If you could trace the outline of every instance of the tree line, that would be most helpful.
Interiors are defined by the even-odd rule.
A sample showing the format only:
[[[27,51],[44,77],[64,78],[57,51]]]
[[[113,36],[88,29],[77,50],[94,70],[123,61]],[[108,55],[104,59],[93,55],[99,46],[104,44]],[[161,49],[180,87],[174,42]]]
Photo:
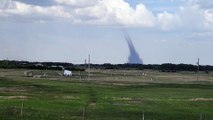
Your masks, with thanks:
[[[132,70],[130,69],[139,70],[149,69],[152,70],[157,70],[163,72],[169,72],[186,71],[196,71],[198,70],[198,66],[197,65],[187,64],[174,64],[170,63],[158,64],[114,64],[107,63],[103,64],[92,64],[91,66],[92,68],[103,69],[121,69]],[[213,71],[213,66],[207,65],[200,65],[199,67],[199,71]]]
[[[64,70],[62,69],[77,71],[83,71],[84,69],[76,67],[75,65],[71,63],[55,62],[36,62],[22,61],[18,61],[12,60],[14,61],[6,60],[1,60],[0,63],[0,68],[9,69],[31,69],[48,70]]]
[[[187,64],[174,64],[170,63],[160,64],[114,64],[107,63],[103,64],[91,64],[91,68],[98,69],[115,69],[120,70],[118,69],[133,70],[145,70],[143,69],[157,70],[163,72],[168,72],[187,71],[197,71],[198,69],[197,65]],[[12,60],[14,61],[6,60],[1,60],[0,63],[0,68],[11,69],[39,69],[58,70],[63,70],[63,68],[68,70],[79,71],[83,71],[88,68],[88,64],[80,64],[76,65],[71,63],[61,62],[36,62],[22,61],[18,61]],[[213,71],[213,66],[207,65],[200,65],[199,68],[200,71],[204,71],[208,72],[209,71]]]

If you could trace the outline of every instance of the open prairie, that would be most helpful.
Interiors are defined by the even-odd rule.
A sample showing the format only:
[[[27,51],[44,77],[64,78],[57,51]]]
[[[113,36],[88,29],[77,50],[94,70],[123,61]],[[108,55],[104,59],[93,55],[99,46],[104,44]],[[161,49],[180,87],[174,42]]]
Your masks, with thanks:
[[[92,70],[89,78],[87,72],[73,72],[73,77],[62,77],[63,71],[58,71],[7,69],[0,69],[0,119],[5,120],[71,120],[69,119],[86,120],[102,119],[109,120],[188,120],[213,120],[213,73],[209,72],[209,73],[200,72],[198,75],[198,80],[195,72],[180,72],[170,73],[148,70],[136,71],[138,70]]]

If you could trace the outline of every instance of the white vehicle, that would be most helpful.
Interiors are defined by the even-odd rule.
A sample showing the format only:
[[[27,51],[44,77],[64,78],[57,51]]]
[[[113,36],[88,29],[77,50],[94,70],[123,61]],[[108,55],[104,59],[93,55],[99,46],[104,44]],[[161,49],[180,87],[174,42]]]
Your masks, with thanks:
[[[64,70],[64,76],[72,76],[72,71],[66,70]]]

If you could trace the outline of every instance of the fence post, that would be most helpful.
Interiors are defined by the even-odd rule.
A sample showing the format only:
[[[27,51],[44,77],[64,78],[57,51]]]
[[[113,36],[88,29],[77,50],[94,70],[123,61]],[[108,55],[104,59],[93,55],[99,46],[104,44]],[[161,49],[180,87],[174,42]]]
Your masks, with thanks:
[[[145,117],[144,112],[143,110],[143,115],[142,120],[145,120]]]
[[[202,120],[203,116],[202,112],[201,114],[200,112],[200,120]]]
[[[79,71],[79,78],[81,81],[81,71]]]
[[[83,106],[83,112],[82,110],[83,115],[82,116],[82,120],[86,119],[85,118],[85,108]]]
[[[22,100],[21,112],[21,118],[23,116],[23,112],[24,102]]]

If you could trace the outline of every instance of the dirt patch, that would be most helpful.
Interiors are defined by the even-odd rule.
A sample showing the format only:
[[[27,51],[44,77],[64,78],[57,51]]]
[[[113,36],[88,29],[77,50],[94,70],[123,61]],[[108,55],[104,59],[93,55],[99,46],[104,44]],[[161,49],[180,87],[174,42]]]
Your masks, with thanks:
[[[113,100],[122,102],[129,103],[126,105],[133,104],[139,104],[143,103],[143,100],[141,99],[136,98],[138,99],[136,99],[128,97],[113,97]]]
[[[125,101],[129,101],[133,99],[132,98],[126,97],[113,97],[113,100]]]
[[[118,106],[128,106],[130,104],[124,103],[114,103],[111,105]]]
[[[213,101],[213,98],[193,98],[188,101]]]
[[[131,100],[133,101],[128,101],[129,104],[142,104],[143,102],[139,100]]]
[[[64,96],[61,98],[66,99],[73,100],[77,100],[81,98],[77,97],[71,96]]]
[[[24,96],[0,96],[0,99],[28,99],[30,97]]]
[[[14,93],[27,92],[27,90],[25,89],[13,87],[1,87],[0,90],[0,92],[7,92],[8,93],[9,92]]]
[[[90,103],[89,106],[96,106],[96,103]]]
[[[79,97],[71,96],[67,96],[58,95],[54,96],[55,99],[59,99],[70,100],[79,100],[81,98]]]

